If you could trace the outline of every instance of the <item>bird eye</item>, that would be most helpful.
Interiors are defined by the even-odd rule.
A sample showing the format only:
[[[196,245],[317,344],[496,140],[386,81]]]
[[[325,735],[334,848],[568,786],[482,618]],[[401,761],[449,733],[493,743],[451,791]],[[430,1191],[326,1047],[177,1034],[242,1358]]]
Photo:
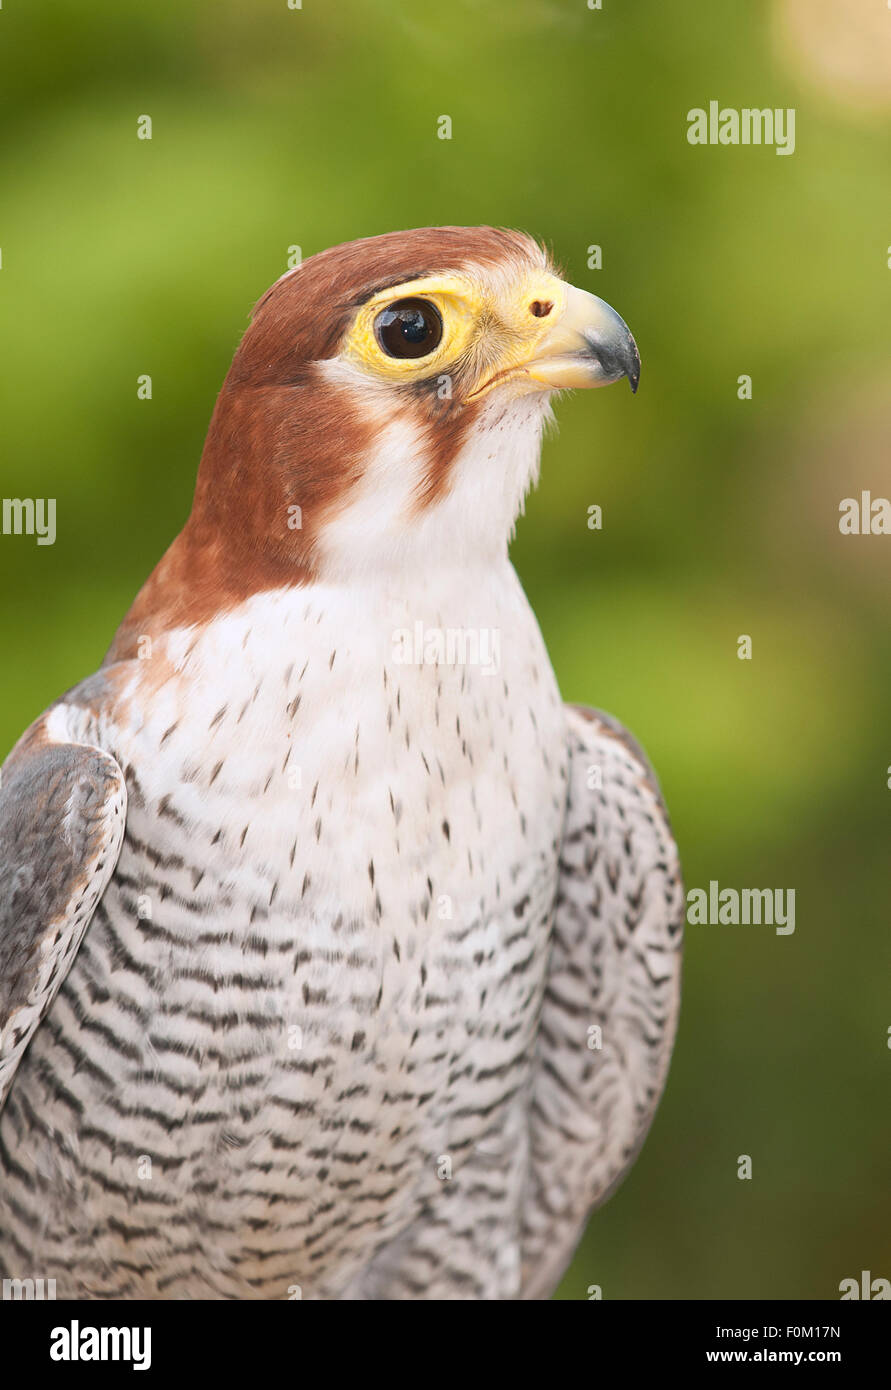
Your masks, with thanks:
[[[407,298],[394,303],[379,313],[375,321],[375,333],[380,346],[388,356],[399,359],[419,358],[428,355],[435,350],[442,338],[443,324],[439,312],[431,302],[417,298]]]

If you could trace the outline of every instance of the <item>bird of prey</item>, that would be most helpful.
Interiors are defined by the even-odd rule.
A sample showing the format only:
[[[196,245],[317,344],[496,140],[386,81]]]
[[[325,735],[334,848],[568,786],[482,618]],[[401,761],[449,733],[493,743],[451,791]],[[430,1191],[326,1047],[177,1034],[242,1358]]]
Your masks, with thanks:
[[[677,1017],[683,896],[677,854],[657,781],[636,741],[606,714],[564,704],[536,621],[508,558],[508,540],[537,466],[553,392],[639,378],[639,354],[625,322],[601,299],[564,283],[537,242],[513,230],[444,227],[385,234],[324,250],[278,280],[258,302],[213,411],[189,519],[136,598],[99,671],[61,697],[24,734],[3,765],[0,806],[0,1270],[5,1278],[55,1277],[57,1298],[542,1299],[553,1293],[592,1211],[634,1162],[664,1085]]]

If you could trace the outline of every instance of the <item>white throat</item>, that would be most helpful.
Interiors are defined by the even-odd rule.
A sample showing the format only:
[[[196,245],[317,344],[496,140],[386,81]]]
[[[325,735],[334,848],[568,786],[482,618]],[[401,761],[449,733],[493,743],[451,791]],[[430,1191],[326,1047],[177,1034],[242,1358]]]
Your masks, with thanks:
[[[338,515],[324,524],[317,542],[318,573],[323,583],[367,576],[409,579],[420,571],[449,566],[473,569],[503,560],[527,492],[538,479],[543,428],[551,416],[548,393],[535,393],[515,399],[495,390],[487,401],[477,423],[450,466],[445,492],[427,507],[419,507],[430,458],[423,427],[407,416],[385,423],[360,483],[350,494]],[[374,410],[373,394],[367,400]]]

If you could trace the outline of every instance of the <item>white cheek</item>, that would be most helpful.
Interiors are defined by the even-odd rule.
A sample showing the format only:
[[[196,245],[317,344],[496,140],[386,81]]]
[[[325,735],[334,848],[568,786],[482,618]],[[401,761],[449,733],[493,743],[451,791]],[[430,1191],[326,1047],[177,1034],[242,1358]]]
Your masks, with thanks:
[[[370,453],[363,461],[361,478],[335,516],[326,521],[317,538],[317,562],[322,578],[341,577],[367,567],[385,567],[400,562],[398,553],[404,543],[424,469],[424,453],[419,430],[404,417],[383,426]]]
[[[450,466],[447,491],[429,507],[418,509],[431,461],[427,431],[406,412],[392,417],[388,388],[368,381],[355,367],[335,359],[318,365],[328,379],[350,388],[364,413],[382,428],[363,467],[361,479],[336,517],[327,521],[316,541],[320,576],[331,580],[357,572],[404,571],[441,564],[470,564],[503,555],[527,491],[537,480],[544,423],[552,418],[546,392],[511,398],[506,391],[492,391],[472,432]]]

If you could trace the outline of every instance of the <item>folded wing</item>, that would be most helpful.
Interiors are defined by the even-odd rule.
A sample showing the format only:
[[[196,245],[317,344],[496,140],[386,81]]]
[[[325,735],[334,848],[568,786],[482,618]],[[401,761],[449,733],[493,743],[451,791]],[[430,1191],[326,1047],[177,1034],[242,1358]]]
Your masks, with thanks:
[[[562,846],[551,958],[535,1062],[530,1118],[531,1162],[522,1226],[523,1298],[548,1297],[569,1261],[591,1210],[602,1203],[626,1174],[644,1140],[665,1083],[678,1014],[684,896],[677,851],[656,779],[643,753],[631,736],[608,716],[589,709],[567,705],[570,764],[568,808]]]
[[[4,764],[0,781],[0,1105],[1,1109],[24,1051],[69,970],[97,904],[113,872],[123,840],[127,795],[121,769],[113,758],[95,747],[49,741],[44,720],[37,722]]]

